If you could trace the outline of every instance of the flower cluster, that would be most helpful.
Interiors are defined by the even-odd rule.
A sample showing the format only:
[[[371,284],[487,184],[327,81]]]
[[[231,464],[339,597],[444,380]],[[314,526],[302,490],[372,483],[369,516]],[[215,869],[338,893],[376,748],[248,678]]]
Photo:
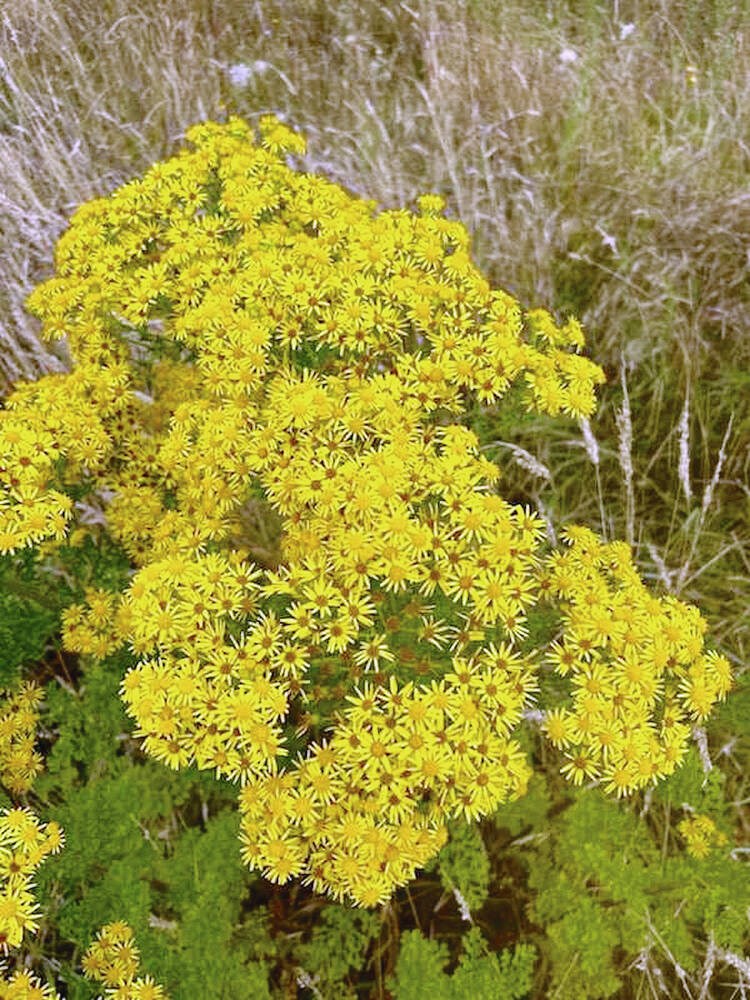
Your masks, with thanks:
[[[629,546],[621,542],[603,543],[591,530],[575,526],[565,532],[568,551],[552,553],[545,562],[544,573],[548,593],[560,601],[562,624],[561,641],[552,644],[545,657],[559,675],[570,678],[573,704],[548,711],[543,724],[547,735],[556,747],[565,749],[566,761],[561,770],[578,785],[585,779],[601,779],[606,790],[621,796],[651,783],[658,777],[671,774],[686,752],[692,723],[703,720],[717,701],[724,698],[732,683],[728,659],[703,648],[706,624],[697,609],[670,597],[659,599],[650,595],[638,576]]]
[[[439,849],[451,817],[478,818],[524,791],[529,772],[513,733],[538,690],[539,655],[522,652],[529,608],[545,600],[560,612],[565,639],[552,649],[575,683],[595,666],[613,690],[634,659],[648,663],[660,648],[657,636],[641,628],[643,614],[671,632],[703,624],[692,608],[647,597],[616,547],[600,558],[586,542],[550,557],[541,519],[493,492],[500,469],[481,454],[476,435],[460,422],[470,397],[493,404],[517,388],[531,410],[587,418],[604,373],[580,353],[584,337],[575,319],[559,327],[543,309],[525,313],[512,296],[492,288],[471,262],[466,228],[444,217],[439,196],[420,197],[417,212],[382,211],[322,178],[292,170],[285,157],[304,152],[304,141],[273,118],[263,118],[258,142],[245,122],[205,123],[187,131],[194,148],[151,168],[144,177],[78,209],[56,249],[57,276],[39,285],[27,302],[49,337],[67,336],[75,371],[16,388],[0,423],[0,552],[45,540],[54,546],[77,515],[72,504],[31,532],[24,505],[58,504],[65,488],[83,482],[105,504],[107,526],[137,567],[124,594],[92,589],[63,617],[66,646],[101,657],[124,643],[139,660],[123,679],[121,694],[149,754],[175,768],[194,764],[240,784],[243,857],[278,882],[300,875],[317,888],[368,906],[383,899]],[[550,738],[582,754],[570,776],[577,782],[600,760],[640,762],[663,684],[668,703],[660,722],[681,735],[679,710],[709,706],[728,686],[721,658],[668,637],[655,688],[634,692],[632,678],[610,720],[614,757],[605,738],[591,749],[582,729],[598,738],[607,687],[596,703],[548,717]],[[283,526],[278,541],[245,537],[250,508]],[[640,785],[630,766],[613,780],[619,791]],[[19,479],[14,463],[29,452],[37,471]],[[624,713],[631,703],[642,707],[627,733]],[[670,770],[664,750],[648,779]],[[678,738],[667,747],[676,762],[683,748]]]
[[[24,930],[36,932],[39,915],[33,893],[35,871],[47,855],[57,853],[64,844],[64,836],[61,827],[54,821],[44,824],[27,808],[4,809],[0,819],[0,946],[6,953],[9,947],[18,947],[22,942]]]
[[[726,835],[718,830],[714,822],[709,816],[701,814],[695,814],[685,817],[678,825],[678,830],[686,843],[686,849],[691,856],[698,859],[702,859],[708,856],[712,849],[725,845],[728,841]]]
[[[54,425],[63,420],[62,412],[65,408],[61,384],[50,377],[43,386],[19,386],[5,402],[6,410],[0,412],[0,531],[0,553],[13,553],[25,546],[40,542],[45,539],[64,540],[74,502],[64,493],[52,487],[55,462],[60,453]],[[48,424],[42,417],[32,423],[28,418],[28,408],[37,405],[50,420]]]
[[[117,595],[100,588],[86,587],[84,593],[86,604],[74,604],[65,609],[61,616],[62,633],[66,649],[71,652],[103,658],[123,644],[114,627],[113,621],[118,603]]]
[[[15,691],[7,694],[0,710],[0,779],[5,787],[14,795],[20,795],[29,790],[35,778],[43,768],[43,758],[34,748],[36,729],[39,718],[39,706],[43,698],[43,693],[37,685],[28,681]]]
[[[494,656],[516,658],[496,650],[470,661],[454,660],[454,671],[427,687],[399,686],[392,676],[387,687],[367,684],[348,699],[353,705],[329,742],[311,747],[308,756],[284,774],[258,778],[247,783],[240,794],[241,832],[244,859],[276,882],[308,870],[305,880],[318,890],[329,888],[338,897],[348,896],[366,907],[387,899],[394,886],[408,881],[445,843],[444,817],[461,815],[471,820],[490,813],[502,802],[524,793],[531,773],[518,745],[506,737],[518,721],[526,693],[534,687],[533,677],[517,662],[515,671],[495,667]]]
[[[0,978],[0,1000],[62,1000],[49,984],[42,984],[38,978],[28,971],[16,969],[8,978]],[[3,976],[6,970],[2,970]]]
[[[106,997],[110,1000],[169,1000],[162,986],[154,982],[151,976],[137,976],[140,958],[132,930],[126,922],[118,921],[103,926],[99,931],[96,938],[84,955],[81,964],[86,977],[106,985]]]

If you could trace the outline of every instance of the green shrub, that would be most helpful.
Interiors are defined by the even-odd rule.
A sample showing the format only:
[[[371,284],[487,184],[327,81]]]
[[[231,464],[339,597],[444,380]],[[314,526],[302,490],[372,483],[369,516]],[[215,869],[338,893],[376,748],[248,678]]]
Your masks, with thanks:
[[[531,988],[536,954],[532,947],[523,944],[499,954],[489,952],[480,931],[473,927],[462,938],[463,950],[457,967],[451,976],[443,971],[448,961],[448,952],[445,944],[425,938],[419,931],[408,931],[402,936],[395,976],[389,985],[397,1000],[422,1000],[425,996],[438,1000],[496,1000],[500,997],[515,1000],[527,997]]]

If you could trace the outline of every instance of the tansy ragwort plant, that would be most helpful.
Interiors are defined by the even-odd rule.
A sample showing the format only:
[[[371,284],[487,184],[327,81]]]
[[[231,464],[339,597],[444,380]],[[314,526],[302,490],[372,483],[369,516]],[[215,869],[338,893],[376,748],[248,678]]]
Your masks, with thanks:
[[[36,726],[39,720],[39,707],[44,697],[43,690],[32,682],[25,682],[6,697],[0,705],[0,781],[13,795],[21,795],[30,789],[35,778],[43,767],[43,759],[34,746],[36,735]]]
[[[584,335],[573,318],[560,327],[542,310],[524,312],[512,296],[491,287],[471,263],[467,230],[441,215],[443,201],[433,194],[419,198],[419,212],[385,211],[287,163],[287,156],[304,153],[304,140],[270,116],[260,120],[260,142],[242,120],[193,126],[186,135],[193,146],[112,193],[77,209],[55,252],[57,275],[36,288],[27,301],[48,338],[68,337],[74,370],[15,387],[0,415],[0,553],[37,543],[52,553],[76,523],[84,496],[101,505],[107,527],[138,567],[123,594],[94,589],[63,615],[66,648],[103,657],[126,642],[136,660],[120,689],[147,753],[176,769],[194,764],[240,784],[242,858],[276,882],[299,876],[315,888],[369,907],[384,900],[442,847],[449,818],[478,818],[525,791],[530,770],[514,734],[544,675],[559,674],[565,700],[545,713],[545,733],[567,756],[562,770],[575,783],[598,778],[607,791],[624,795],[674,771],[686,748],[691,721],[703,719],[731,685],[727,659],[704,648],[705,622],[694,607],[649,595],[635,570],[627,543],[603,543],[589,529],[568,528],[564,552],[550,549],[539,517],[492,492],[500,470],[479,453],[476,434],[456,421],[472,398],[491,405],[511,390],[539,412],[589,417],[603,372],[580,354]],[[277,552],[260,561],[240,527],[251,506],[282,525]],[[548,641],[523,650],[528,610],[539,605],[553,621]]]
[[[20,947],[25,929],[33,933],[37,930],[39,914],[33,893],[35,872],[48,854],[58,853],[64,843],[64,832],[55,820],[43,825],[34,813],[25,808],[6,808],[0,816],[0,949],[6,955],[9,947]]]
[[[30,809],[7,807],[0,814],[0,952],[7,954],[9,947],[19,947],[26,931],[36,933],[39,913],[34,895],[34,880],[36,871],[48,855],[57,853],[64,845],[64,832],[56,821],[42,824]],[[0,781],[11,794],[19,796],[27,792],[43,766],[42,757],[34,748],[36,725],[39,719],[39,707],[43,699],[43,692],[34,682],[26,682],[2,699],[0,706]],[[3,989],[11,991],[8,995],[22,997],[24,988],[35,989],[20,973],[9,980],[2,978],[0,969],[0,999],[4,996]],[[48,995],[39,991],[39,997]]]
[[[125,921],[104,925],[99,931],[96,938],[83,957],[82,966],[86,977],[106,984],[106,1000],[169,1000],[163,987],[148,976],[138,976],[140,961],[139,951],[135,943],[133,931]]]

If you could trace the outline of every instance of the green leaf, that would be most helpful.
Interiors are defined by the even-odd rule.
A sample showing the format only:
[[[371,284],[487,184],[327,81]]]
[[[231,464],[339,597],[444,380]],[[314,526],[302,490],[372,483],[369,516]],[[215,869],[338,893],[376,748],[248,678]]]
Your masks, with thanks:
[[[467,824],[460,821],[449,826],[449,839],[438,855],[438,868],[443,886],[449,892],[458,891],[472,912],[480,910],[488,898],[490,877],[490,863],[485,846],[478,828],[475,824]]]

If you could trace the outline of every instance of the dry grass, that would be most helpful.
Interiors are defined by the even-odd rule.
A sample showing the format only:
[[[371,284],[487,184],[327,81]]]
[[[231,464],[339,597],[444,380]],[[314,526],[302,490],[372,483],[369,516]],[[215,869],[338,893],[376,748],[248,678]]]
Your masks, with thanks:
[[[644,573],[660,586],[704,607],[714,635],[742,671],[750,648],[750,300],[748,285],[750,218],[750,38],[748,1],[652,0],[550,0],[542,5],[486,0],[343,0],[141,0],[136,9],[124,0],[28,0],[5,8],[0,29],[0,384],[65,366],[64,346],[55,356],[38,339],[37,323],[23,312],[24,296],[51,268],[53,247],[75,205],[114,188],[175,149],[187,124],[235,111],[252,120],[272,110],[309,136],[307,166],[388,207],[409,204],[421,191],[439,191],[474,235],[476,260],[494,282],[532,304],[578,313],[587,328],[590,353],[609,373],[599,413],[585,429],[541,419],[502,434],[511,492],[539,503],[552,533],[562,519],[587,522],[610,536],[633,538]],[[552,471],[541,487],[533,462]]]

